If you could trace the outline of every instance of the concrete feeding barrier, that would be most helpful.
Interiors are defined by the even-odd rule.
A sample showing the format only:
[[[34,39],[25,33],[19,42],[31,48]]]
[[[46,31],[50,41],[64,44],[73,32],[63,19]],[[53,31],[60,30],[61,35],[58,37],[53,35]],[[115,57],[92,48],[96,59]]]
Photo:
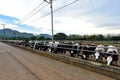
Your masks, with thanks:
[[[63,62],[68,64],[82,68],[95,72],[108,76],[116,79],[120,80],[120,67],[110,66],[108,66],[108,65],[96,62],[89,61],[87,60],[83,60],[81,59],[68,56],[58,54],[50,53],[43,51],[33,49],[26,47],[13,45],[20,48],[26,50],[30,51],[36,54],[37,54],[50,58],[55,59],[55,60]]]

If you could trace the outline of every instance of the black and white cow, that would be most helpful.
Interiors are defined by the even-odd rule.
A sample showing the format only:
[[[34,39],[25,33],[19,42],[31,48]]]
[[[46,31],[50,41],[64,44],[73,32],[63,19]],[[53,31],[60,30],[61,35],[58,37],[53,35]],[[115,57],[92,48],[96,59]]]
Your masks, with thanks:
[[[69,53],[71,57],[75,57],[77,55],[78,56],[80,51],[81,45],[80,47],[81,44],[69,42],[65,43],[55,42],[52,44],[51,42],[50,45],[51,46],[49,50],[49,51],[55,53],[64,53],[65,54],[66,52],[70,52]]]
[[[65,54],[67,50],[70,54],[71,48],[72,50],[73,44],[71,43],[62,43],[58,45],[58,50],[60,53],[64,53]]]
[[[81,43],[74,43],[72,46],[72,50],[71,48],[70,53],[71,57],[80,56],[80,53],[82,48],[81,44],[82,45]]]
[[[87,44],[89,45],[84,45],[82,49],[82,59],[88,60],[90,55],[93,55],[95,51],[96,45],[94,44]]]
[[[49,46],[48,50],[51,54],[51,51],[53,53],[57,53],[57,48],[59,44],[59,42],[49,42],[48,46]]]
[[[94,53],[95,59],[96,61],[101,62],[103,59],[105,51],[104,46],[105,45],[97,45],[96,49],[95,50],[95,55]]]
[[[107,65],[111,65],[114,61],[115,66],[117,63],[119,54],[118,56],[118,49],[114,46],[110,45],[109,47],[108,45],[108,48],[106,52],[107,56],[106,63],[107,61]]]
[[[48,50],[49,47],[47,42],[43,41],[35,41],[31,42],[31,48],[36,49],[38,49],[44,51]]]

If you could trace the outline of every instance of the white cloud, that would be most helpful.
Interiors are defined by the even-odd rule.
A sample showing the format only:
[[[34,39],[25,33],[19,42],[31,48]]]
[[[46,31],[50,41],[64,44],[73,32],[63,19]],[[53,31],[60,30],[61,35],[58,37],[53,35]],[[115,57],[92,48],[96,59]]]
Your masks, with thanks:
[[[10,24],[6,24],[5,27],[5,28],[9,28],[15,30],[20,30],[19,27],[19,26],[14,25]]]
[[[55,33],[60,32],[65,32],[69,34],[102,34],[115,33],[119,33],[120,30],[118,29],[108,29],[105,27],[96,27],[97,25],[91,22],[88,22],[86,17],[83,17],[79,18],[81,17],[75,18],[65,17],[62,17],[58,18],[58,22],[60,23],[54,25]]]
[[[89,34],[93,33],[94,30],[96,34],[97,33],[98,33],[100,32],[96,32],[95,25],[91,23],[86,22],[86,20],[81,18],[75,18],[61,17],[63,18],[59,18],[60,22],[60,24],[56,24],[54,29],[57,31],[55,32],[59,31],[63,32],[67,32],[69,34]]]
[[[5,28],[9,28],[15,30],[21,30],[18,28],[20,27],[15,25],[4,23],[0,22],[0,23],[5,24]],[[3,29],[3,25],[0,25],[0,29]]]
[[[51,20],[50,22],[51,18],[50,17],[46,17],[46,18],[41,19],[37,21],[26,24],[29,25],[34,26],[34,28],[38,30],[38,34],[39,32],[44,33],[51,33]]]
[[[0,7],[0,13],[6,15],[14,17],[18,17],[16,18],[21,19],[26,15],[34,8],[39,4],[42,2],[39,0],[33,0],[35,1],[31,0],[2,0],[0,1],[0,5],[1,9]]]

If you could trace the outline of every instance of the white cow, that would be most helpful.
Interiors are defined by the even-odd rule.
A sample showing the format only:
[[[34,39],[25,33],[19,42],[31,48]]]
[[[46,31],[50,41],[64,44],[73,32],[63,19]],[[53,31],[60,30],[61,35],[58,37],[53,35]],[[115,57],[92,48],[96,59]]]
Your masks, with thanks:
[[[99,61],[103,61],[102,60],[105,50],[104,49],[104,45],[97,45],[96,49],[95,50],[95,55],[94,53],[95,57],[95,60]]]

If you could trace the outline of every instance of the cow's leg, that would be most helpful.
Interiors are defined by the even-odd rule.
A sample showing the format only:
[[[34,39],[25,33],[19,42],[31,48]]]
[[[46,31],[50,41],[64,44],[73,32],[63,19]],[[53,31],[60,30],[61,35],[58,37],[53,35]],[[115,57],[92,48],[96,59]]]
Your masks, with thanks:
[[[84,59],[86,59],[86,55],[84,53],[82,56],[82,59],[86,60]]]
[[[50,48],[48,48],[48,52],[51,53],[52,51],[52,49]]]
[[[99,60],[100,56],[99,58],[100,55],[97,51],[95,54],[95,59],[98,63],[99,61]]]
[[[112,56],[108,56],[107,59],[107,65],[111,65],[112,64],[112,60],[113,60]]]
[[[115,65],[117,65],[118,57],[118,55],[113,55],[113,60]]]

